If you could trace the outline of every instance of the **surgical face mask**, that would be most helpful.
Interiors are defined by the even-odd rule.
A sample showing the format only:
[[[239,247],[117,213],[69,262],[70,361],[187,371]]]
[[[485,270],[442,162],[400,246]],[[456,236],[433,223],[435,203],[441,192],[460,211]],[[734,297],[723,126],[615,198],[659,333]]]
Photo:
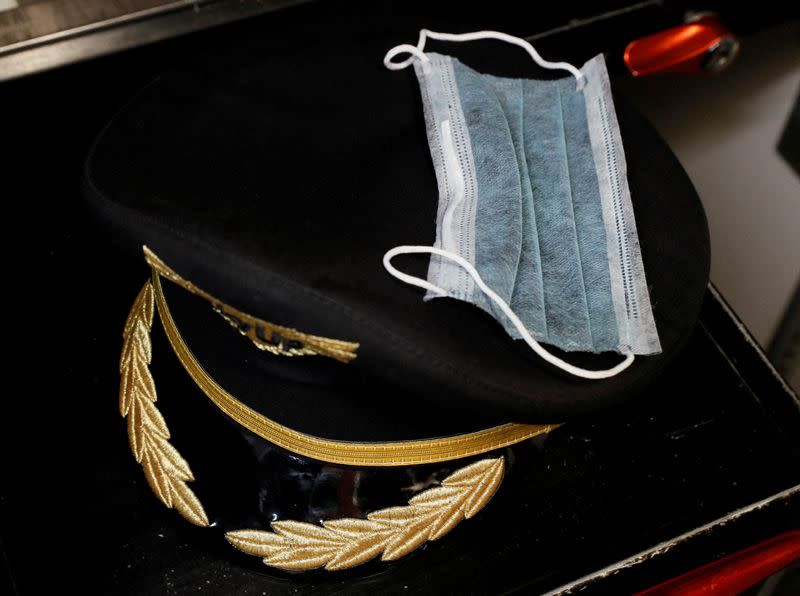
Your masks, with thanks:
[[[434,246],[399,246],[385,253],[383,266],[398,279],[427,290],[425,298],[450,297],[469,302],[492,314],[512,337],[524,340],[541,358],[578,377],[597,379],[616,375],[631,364],[635,354],[653,354],[661,351],[645,277],[626,173],[626,164],[604,59],[600,54],[578,69],[568,63],[544,61],[528,42],[502,33],[487,31],[458,35],[422,31],[417,46],[403,44],[388,51],[383,63],[395,71],[413,64],[420,87],[430,150],[437,177],[439,197]],[[493,38],[523,47],[541,68],[566,70],[571,76],[555,80],[513,79],[478,73],[452,57],[424,51],[427,38],[458,41]],[[618,352],[626,357],[619,365],[607,370],[587,370],[572,365],[546,350],[541,342],[569,351]],[[431,257],[426,281],[399,271],[391,262],[397,254],[428,253]],[[399,63],[393,60],[404,53],[411,55]]]

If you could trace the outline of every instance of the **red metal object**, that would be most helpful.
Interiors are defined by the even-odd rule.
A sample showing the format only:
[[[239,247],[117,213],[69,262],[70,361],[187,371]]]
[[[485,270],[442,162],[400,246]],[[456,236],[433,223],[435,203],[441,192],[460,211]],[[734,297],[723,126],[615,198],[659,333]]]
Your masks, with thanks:
[[[691,22],[635,40],[626,47],[623,60],[634,77],[666,72],[697,73],[722,70],[729,65],[738,51],[739,44],[736,38],[715,15],[704,15]]]
[[[793,530],[739,551],[637,594],[636,596],[733,596],[754,585],[795,562],[800,560],[800,530]]]

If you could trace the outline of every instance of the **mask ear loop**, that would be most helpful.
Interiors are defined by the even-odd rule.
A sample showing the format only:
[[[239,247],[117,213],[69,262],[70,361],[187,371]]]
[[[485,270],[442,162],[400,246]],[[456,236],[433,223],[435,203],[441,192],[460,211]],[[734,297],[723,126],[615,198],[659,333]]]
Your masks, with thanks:
[[[523,48],[540,67],[551,70],[564,70],[575,76],[577,83],[577,90],[581,90],[585,84],[585,76],[581,71],[571,64],[566,62],[553,62],[545,60],[528,41],[505,33],[489,30],[458,34],[442,33],[421,29],[417,45],[403,44],[396,46],[388,51],[383,60],[384,65],[391,70],[402,70],[411,64],[415,58],[424,63],[429,61],[424,52],[425,46],[428,38],[442,41],[463,42],[487,39],[493,39],[505,42]],[[400,53],[411,53],[410,57],[403,61],[396,63],[391,60]]]
[[[615,376],[629,367],[635,359],[633,354],[627,354],[624,360],[619,364],[609,369],[603,370],[589,370],[577,367],[559,358],[548,351],[530,334],[522,322],[505,301],[490,288],[486,285],[473,265],[468,261],[459,255],[439,248],[427,246],[398,246],[386,252],[383,258],[383,264],[388,273],[399,280],[445,297],[448,293],[441,288],[423,279],[401,272],[392,265],[391,261],[395,256],[403,254],[434,254],[454,262],[463,268],[472,278],[479,289],[502,310],[531,349],[544,360],[564,371],[577,377],[594,380],[609,378]]]
[[[383,64],[387,69],[395,71],[401,70],[409,66],[413,62],[415,58],[424,63],[428,62],[429,58],[425,55],[421,48],[408,44],[401,44],[390,49],[384,57]],[[412,55],[400,62],[393,62],[393,58],[402,53],[408,53]]]

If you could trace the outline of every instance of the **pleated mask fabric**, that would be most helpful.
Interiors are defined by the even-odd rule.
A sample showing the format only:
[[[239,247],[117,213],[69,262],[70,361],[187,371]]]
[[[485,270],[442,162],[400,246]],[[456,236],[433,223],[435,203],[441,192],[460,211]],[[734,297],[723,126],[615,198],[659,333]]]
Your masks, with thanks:
[[[459,36],[424,31],[417,46],[399,46],[388,54],[385,63],[396,70],[413,63],[420,87],[428,140],[439,189],[436,235],[427,275],[425,299],[446,296],[469,302],[491,313],[513,338],[522,338],[527,331],[536,340],[568,351],[607,352],[642,355],[659,353],[661,349],[649,296],[627,178],[625,158],[603,55],[596,56],[577,69],[568,64],[544,62],[527,42],[491,31]],[[523,45],[542,67],[567,69],[573,76],[552,80],[506,78],[478,72],[451,56],[422,51],[426,36],[455,41],[493,37]],[[514,314],[480,288],[475,279],[481,279]],[[403,51],[413,54],[404,63],[395,63],[390,60]],[[475,276],[450,255],[475,266]]]

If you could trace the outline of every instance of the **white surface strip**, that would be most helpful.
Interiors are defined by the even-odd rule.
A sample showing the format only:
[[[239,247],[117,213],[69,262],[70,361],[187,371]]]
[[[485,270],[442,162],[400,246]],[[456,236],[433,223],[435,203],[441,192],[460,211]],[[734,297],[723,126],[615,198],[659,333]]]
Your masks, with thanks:
[[[16,0],[0,0],[0,12],[10,10],[18,7],[18,4]]]

